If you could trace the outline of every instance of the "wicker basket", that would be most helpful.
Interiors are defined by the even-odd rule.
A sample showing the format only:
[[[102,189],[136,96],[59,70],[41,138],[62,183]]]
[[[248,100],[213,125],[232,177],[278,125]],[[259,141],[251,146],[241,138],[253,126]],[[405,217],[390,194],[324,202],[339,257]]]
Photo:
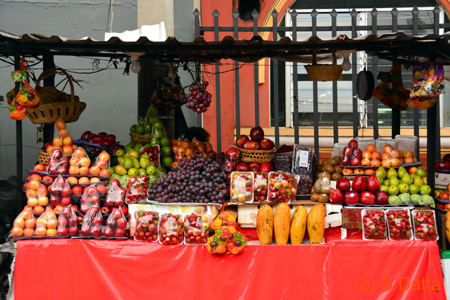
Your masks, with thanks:
[[[49,165],[48,164],[48,162],[50,158],[50,153],[40,151],[39,154],[39,163],[45,166]]]
[[[130,133],[132,143],[136,145],[137,144],[143,144],[150,143],[150,142],[152,138],[151,136],[147,136],[141,135],[134,133]]]
[[[241,148],[239,148],[240,154],[240,160],[243,162],[256,162],[258,163],[269,162],[272,160],[275,150],[276,149],[270,150],[248,150]]]
[[[53,124],[56,120],[61,119],[67,123],[73,122],[77,121],[79,117],[86,107],[86,103],[77,101],[78,100],[74,93],[73,78],[62,69],[56,68],[42,73],[39,77],[36,84],[36,89],[38,92],[40,81],[57,74],[66,76],[71,89],[71,96],[70,101],[60,102],[56,102],[40,105],[34,108],[27,108],[28,116],[32,123],[37,124]]]
[[[341,65],[337,65],[337,59],[335,54],[335,50],[333,48],[331,51],[333,58],[333,65],[318,65],[317,63],[316,56],[319,49],[315,49],[313,55],[313,60],[312,65],[306,65],[305,67],[309,77],[313,81],[335,81],[339,79],[343,70]]]

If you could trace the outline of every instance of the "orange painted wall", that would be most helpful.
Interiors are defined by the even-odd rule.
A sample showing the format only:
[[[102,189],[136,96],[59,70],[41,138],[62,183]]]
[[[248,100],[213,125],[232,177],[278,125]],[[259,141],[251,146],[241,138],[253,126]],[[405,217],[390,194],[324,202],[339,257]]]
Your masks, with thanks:
[[[220,74],[220,95],[221,103],[220,107],[221,117],[221,135],[222,151],[234,144],[234,130],[236,122],[235,113],[235,73],[233,71]],[[241,127],[253,127],[255,124],[254,77],[254,63],[246,64],[240,68],[240,116]],[[201,22],[202,26],[214,26],[214,18],[212,14],[214,10],[218,10],[220,14],[219,19],[219,26],[233,26],[232,7],[232,0],[205,0],[201,2]],[[217,147],[216,122],[216,101],[215,70],[215,65],[205,65],[203,69],[204,80],[210,81],[210,85],[207,90],[213,94],[213,100],[209,109],[203,116],[203,126],[211,135],[211,143]],[[259,85],[260,127],[270,127],[269,66],[269,59],[265,59],[264,78],[264,83]],[[276,0],[266,0],[263,9],[258,20],[258,26],[262,26],[265,17]],[[234,69],[234,61],[230,60],[221,60],[220,72]],[[239,32],[239,39],[249,39],[253,37],[253,32]],[[279,21],[288,7],[295,0],[289,0],[279,12]],[[204,37],[207,41],[214,41],[214,32],[205,32]],[[252,27],[254,22],[244,22],[239,19],[239,26],[245,26]],[[229,36],[233,36],[233,32],[220,32],[219,39]]]

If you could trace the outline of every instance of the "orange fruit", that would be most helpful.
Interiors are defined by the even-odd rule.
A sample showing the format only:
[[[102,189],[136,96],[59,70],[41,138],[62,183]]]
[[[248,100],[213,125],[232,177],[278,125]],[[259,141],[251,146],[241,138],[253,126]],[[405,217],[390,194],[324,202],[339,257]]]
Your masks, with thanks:
[[[391,161],[391,166],[394,167],[399,167],[401,163],[401,161],[397,158],[393,158]]]
[[[75,156],[79,158],[85,157],[86,154],[84,149],[80,148],[77,148],[74,152]]]
[[[50,154],[53,150],[54,148],[54,146],[48,146],[47,150],[45,151]]]
[[[65,129],[66,125],[64,121],[63,120],[59,120],[55,122],[55,125],[56,129],[61,130],[61,129]]]
[[[27,219],[25,222],[26,229],[27,228],[35,228],[36,224],[36,220],[34,219]]]
[[[78,175],[80,171],[78,167],[74,165],[73,165],[71,166],[70,166],[69,170],[69,174],[74,175]]]
[[[368,151],[364,151],[362,154],[362,158],[364,159],[368,159],[368,160],[372,159],[372,153]]]
[[[384,153],[381,155],[381,159],[382,161],[386,160],[390,160],[392,158],[390,154],[388,153]]]
[[[183,141],[181,146],[187,149],[188,148],[190,148],[190,142],[186,140],[184,141]]]
[[[89,173],[92,175],[99,175],[101,170],[98,166],[94,166],[89,169]]]
[[[29,189],[26,191],[26,196],[29,198],[36,197],[37,194],[35,190]]]
[[[178,147],[177,152],[175,152],[179,155],[180,155],[184,156],[186,153],[186,148],[182,147]]]
[[[47,230],[47,234],[45,235],[50,236],[55,236],[57,235],[57,231],[55,227],[55,229],[52,228]]]
[[[366,147],[366,151],[372,152],[376,152],[376,150],[377,150],[375,145],[371,144],[370,144]]]
[[[11,231],[11,236],[16,237],[21,237],[23,234],[23,229],[18,227],[13,227],[13,229]]]
[[[23,210],[21,214],[24,220],[25,219],[31,219],[33,216],[33,212],[32,214],[31,210],[26,209],[28,210]]]
[[[393,150],[393,147],[390,145],[385,145],[383,148],[383,152],[389,152]]]
[[[58,224],[56,219],[52,219],[47,222],[47,227],[50,229],[56,229],[58,225]]]
[[[393,158],[400,158],[401,156],[399,151],[394,149],[390,152],[390,153]]]
[[[108,169],[105,169],[101,170],[101,171],[99,175],[105,177],[110,177],[110,173]]]
[[[35,229],[35,232],[36,236],[45,236],[47,233],[47,229],[44,227],[39,227]]]
[[[381,164],[380,160],[376,159],[372,159],[371,164],[371,166],[375,167],[379,167]]]
[[[29,237],[34,235],[34,229],[32,228],[27,228],[25,229],[24,229],[23,233],[25,234],[23,235]]]
[[[30,180],[29,184],[29,188],[33,190],[37,190],[40,186],[40,184],[38,180],[35,179],[31,179],[33,180]]]
[[[183,140],[179,139],[178,141],[177,139],[176,146],[181,147],[183,142]]]
[[[103,152],[99,154],[99,157],[98,155],[99,160],[106,161],[106,162],[110,160],[110,156],[107,152]]]
[[[371,169],[366,169],[364,172],[364,174],[368,175],[372,175],[375,174],[375,170]]]
[[[80,165],[83,167],[89,167],[91,163],[91,160],[87,157],[82,157],[80,160]]]
[[[62,139],[63,139],[69,136],[69,133],[67,129],[62,129],[58,131],[58,136]],[[64,144],[62,140],[61,142],[63,144]]]
[[[42,180],[42,177],[38,174],[32,174],[31,176],[30,174],[30,179],[41,180]]]
[[[80,163],[80,159],[77,157],[72,157],[70,160],[70,165],[78,165]]]
[[[383,160],[381,164],[384,168],[390,168],[391,166],[391,161],[389,160]]]
[[[85,175],[89,174],[89,170],[88,166],[84,166],[79,169],[79,174],[81,175]]]
[[[405,151],[404,154],[405,159],[411,157],[409,158],[413,158],[413,156],[414,156],[412,151]]]
[[[23,218],[21,217],[17,217],[14,221],[14,226],[22,228],[25,226],[25,222]]]
[[[375,151],[376,152],[372,152],[372,159],[376,159],[381,160],[381,156],[380,153]]]
[[[100,169],[104,169],[108,167],[108,161],[104,160],[98,160],[96,164],[96,166],[100,168]]]

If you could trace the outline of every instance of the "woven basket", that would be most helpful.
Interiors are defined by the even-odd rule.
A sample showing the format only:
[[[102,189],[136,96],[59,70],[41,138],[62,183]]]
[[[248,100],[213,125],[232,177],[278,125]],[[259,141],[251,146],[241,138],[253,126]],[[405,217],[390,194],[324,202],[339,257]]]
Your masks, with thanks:
[[[134,133],[130,133],[132,143],[136,145],[137,144],[143,144],[150,143],[150,142],[152,138],[151,136],[147,136],[141,135]]]
[[[50,153],[40,151],[39,154],[39,163],[45,166],[49,165],[48,164],[48,162],[50,158]]]
[[[248,150],[241,148],[239,148],[240,154],[240,160],[243,162],[256,162],[258,163],[269,162],[272,160],[275,150],[276,149],[270,150]]]
[[[343,70],[341,65],[337,65],[337,59],[335,54],[335,50],[333,48],[331,51],[333,58],[333,65],[318,65],[317,63],[316,56],[319,49],[315,49],[313,55],[313,60],[312,65],[306,65],[305,67],[309,77],[313,81],[335,81],[339,79]]]
[[[70,101],[60,102],[56,102],[40,105],[34,108],[27,108],[28,116],[32,123],[37,124],[53,124],[56,120],[61,119],[65,122],[68,123],[77,121],[79,117],[86,107],[86,103],[77,101],[78,99],[74,94],[73,77],[61,69],[57,68],[43,72],[39,77],[36,84],[36,89],[38,92],[40,81],[55,75],[58,74],[66,76],[71,89],[71,96]]]

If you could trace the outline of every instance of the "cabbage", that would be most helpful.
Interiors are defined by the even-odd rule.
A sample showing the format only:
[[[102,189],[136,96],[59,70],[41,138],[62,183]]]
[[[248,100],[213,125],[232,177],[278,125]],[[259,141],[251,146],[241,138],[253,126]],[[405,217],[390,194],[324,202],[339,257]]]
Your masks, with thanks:
[[[422,195],[422,203],[420,203],[418,204],[425,205],[429,205],[433,208],[435,208],[435,203],[433,198],[429,195]]]
[[[402,203],[405,204],[410,204],[411,202],[411,197],[409,193],[403,193],[399,195],[399,197]]]
[[[390,205],[397,205],[402,204],[402,203],[399,197],[397,196],[392,195],[391,197],[390,195],[388,200]]]
[[[413,194],[411,197],[411,202],[415,204],[420,204],[422,205],[423,200],[421,195],[417,194]]]

